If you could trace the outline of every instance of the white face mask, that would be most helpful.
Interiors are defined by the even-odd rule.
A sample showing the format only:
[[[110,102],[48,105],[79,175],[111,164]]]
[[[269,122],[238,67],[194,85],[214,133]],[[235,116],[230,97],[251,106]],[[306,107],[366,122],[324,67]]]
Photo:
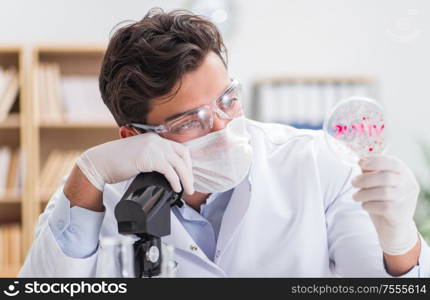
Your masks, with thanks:
[[[189,149],[192,161],[192,165],[194,178],[194,187],[196,191],[205,193],[224,192],[238,185],[245,177],[248,173],[251,164],[252,156],[252,148],[249,142],[250,137],[246,129],[245,119],[243,116],[234,119],[229,122],[226,127],[222,129],[184,143],[183,144]]]

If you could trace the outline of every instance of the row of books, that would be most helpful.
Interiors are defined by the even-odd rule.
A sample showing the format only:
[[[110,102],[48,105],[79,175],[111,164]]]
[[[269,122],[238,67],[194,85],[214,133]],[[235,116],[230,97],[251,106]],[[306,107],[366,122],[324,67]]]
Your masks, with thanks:
[[[19,197],[21,193],[23,184],[23,175],[24,173],[22,161],[22,155],[20,149],[14,149],[5,146],[0,148],[0,171],[0,201],[10,197]],[[42,195],[50,196],[60,183],[62,178],[70,173],[75,163],[76,158],[81,154],[81,150],[54,150],[49,153],[41,172],[41,180],[40,184]]]
[[[20,265],[21,261],[20,257],[21,243],[21,228],[19,223],[8,223],[0,225],[0,266]]]
[[[9,147],[4,146],[0,148],[0,201],[6,197],[16,197],[20,195],[22,189],[23,179],[23,168],[21,151],[18,149],[13,149]]]
[[[53,122],[87,122],[114,123],[114,120],[109,111],[102,100],[98,86],[98,78],[95,76],[90,76],[62,75],[60,65],[56,63],[40,63],[36,71],[36,87],[39,100],[40,116],[42,121]]]
[[[57,189],[63,177],[69,174],[73,167],[75,163],[76,158],[82,153],[78,150],[52,150],[49,154],[43,167],[41,173],[41,180],[40,185],[42,197],[46,199],[46,198],[51,196],[53,192]]]
[[[298,127],[318,129],[322,124],[326,114],[336,103],[343,99],[353,96],[374,97],[374,87],[370,84],[358,82],[359,83],[349,82],[322,82],[318,83],[296,82],[285,82],[287,83],[269,84],[265,84],[260,87],[254,101],[257,101],[254,106],[257,110],[254,114],[258,120],[266,122],[276,122],[288,124]]]
[[[0,122],[5,120],[9,114],[17,98],[19,88],[19,84],[18,73],[15,67],[10,67],[6,69],[0,67]]]

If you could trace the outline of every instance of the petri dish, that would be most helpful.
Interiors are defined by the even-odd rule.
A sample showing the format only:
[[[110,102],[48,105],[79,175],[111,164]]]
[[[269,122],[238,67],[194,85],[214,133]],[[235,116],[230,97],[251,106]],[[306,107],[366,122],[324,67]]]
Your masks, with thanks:
[[[387,149],[389,140],[389,125],[383,108],[379,103],[372,99],[364,97],[351,97],[341,101],[331,109],[324,120],[323,129],[327,144],[332,153],[338,158],[349,164],[357,164],[360,158],[365,156],[385,153]]]

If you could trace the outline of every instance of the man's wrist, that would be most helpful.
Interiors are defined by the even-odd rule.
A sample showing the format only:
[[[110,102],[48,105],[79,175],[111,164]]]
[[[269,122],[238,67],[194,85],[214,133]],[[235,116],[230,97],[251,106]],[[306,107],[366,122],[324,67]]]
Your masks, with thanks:
[[[405,254],[414,248],[416,245],[418,237],[418,230],[414,221],[412,220],[406,222],[400,223],[395,226],[391,225],[387,225],[384,220],[379,222],[379,226],[375,226],[378,233],[379,240],[384,253],[394,256],[397,256]]]
[[[421,241],[417,232],[417,241],[412,249],[404,254],[399,255],[395,255],[389,254],[384,252],[383,256],[384,260],[384,264],[387,272],[388,273],[393,276],[400,276],[405,274],[415,267],[418,263],[421,251]]]
[[[100,212],[104,211],[104,208],[102,198],[102,192],[92,185],[77,165],[75,165],[64,187],[64,192],[65,196],[69,199],[71,207],[76,206],[82,207],[91,210]]]
[[[81,173],[85,176],[87,181],[89,182],[96,188],[100,191],[103,191],[105,182],[102,177],[99,173],[91,158],[91,152],[94,157],[98,155],[97,151],[95,154],[94,151],[98,148],[94,147],[89,149],[83,153],[77,158],[75,162]]]

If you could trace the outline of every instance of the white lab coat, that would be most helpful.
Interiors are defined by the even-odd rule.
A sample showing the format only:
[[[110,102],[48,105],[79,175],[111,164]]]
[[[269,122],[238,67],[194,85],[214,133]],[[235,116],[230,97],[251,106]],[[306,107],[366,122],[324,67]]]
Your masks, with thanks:
[[[247,120],[253,151],[253,160],[249,177],[236,187],[223,217],[214,261],[209,260],[199,248],[172,212],[171,217],[171,234],[161,240],[175,247],[175,258],[178,263],[177,277],[216,277],[220,276],[247,277],[327,277],[340,276],[375,277],[388,276],[383,265],[383,258],[375,230],[367,213],[352,198],[351,179],[359,171],[343,164],[328,151],[322,133],[317,131],[299,130],[284,125],[263,123]],[[19,275],[23,277],[97,277],[98,251],[90,257],[79,259],[66,256],[57,243],[46,220],[62,193],[60,187],[39,219],[35,239]],[[117,224],[112,211],[131,181],[128,181],[106,186],[103,195],[106,211],[101,230],[100,236],[118,236]],[[412,269],[406,276],[430,276],[430,250],[423,240],[419,266]]]

